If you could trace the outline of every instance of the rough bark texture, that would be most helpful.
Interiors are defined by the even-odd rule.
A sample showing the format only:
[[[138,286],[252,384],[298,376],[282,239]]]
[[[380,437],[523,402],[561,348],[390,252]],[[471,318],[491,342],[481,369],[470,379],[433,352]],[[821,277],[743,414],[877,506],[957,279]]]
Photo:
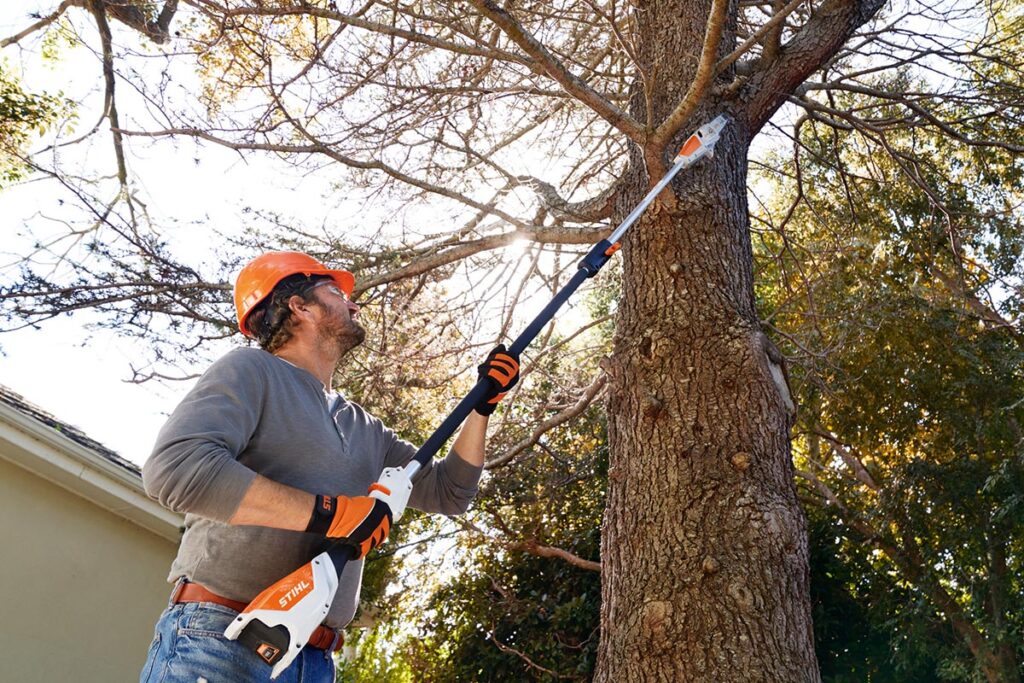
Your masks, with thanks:
[[[806,524],[796,498],[788,436],[793,404],[755,313],[746,190],[747,133],[732,126],[719,142],[714,160],[694,167],[672,185],[675,202],[656,203],[625,239],[623,295],[620,306],[608,405],[611,469],[602,543],[602,634],[596,681],[738,681],[819,681],[811,622]],[[709,3],[657,2],[643,5],[639,30],[648,36],[646,60],[661,73],[653,101],[657,121],[684,88],[690,63],[679,56],[698,55]],[[633,201],[649,186],[639,150],[627,178]],[[633,108],[644,106],[638,95]]]

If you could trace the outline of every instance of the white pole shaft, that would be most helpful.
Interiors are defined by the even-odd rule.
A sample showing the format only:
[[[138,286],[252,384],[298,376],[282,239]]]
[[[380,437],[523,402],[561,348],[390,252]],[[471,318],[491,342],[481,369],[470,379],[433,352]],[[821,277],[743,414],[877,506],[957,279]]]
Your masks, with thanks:
[[[687,141],[696,138],[699,142],[699,147],[684,157],[681,151],[674,164],[665,175],[623,221],[607,239],[612,244],[617,243],[655,198],[669,183],[676,174],[684,168],[711,154],[722,130],[730,120],[727,115],[719,115],[712,121],[698,129]],[[682,150],[687,149],[685,143]]]
[[[686,165],[693,161],[688,157],[684,157],[675,163],[666,174],[622,222],[607,239],[612,244],[618,242],[625,233],[646,209],[654,199],[669,183],[676,174]]]

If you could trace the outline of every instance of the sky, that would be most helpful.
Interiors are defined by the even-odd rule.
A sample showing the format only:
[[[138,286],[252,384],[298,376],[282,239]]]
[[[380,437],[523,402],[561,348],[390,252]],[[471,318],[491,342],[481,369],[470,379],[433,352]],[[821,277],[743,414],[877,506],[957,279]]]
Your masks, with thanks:
[[[88,330],[89,314],[46,321],[40,328],[0,333],[0,383],[139,465],[145,460],[167,415],[192,385],[194,381],[130,383],[132,365],[143,361],[137,341],[121,338],[108,331]],[[270,207],[294,204],[296,179],[282,177],[224,150],[201,148],[193,143],[177,143],[172,151],[168,145],[131,144],[130,168],[152,216],[173,216],[181,227],[173,236],[178,253],[191,250],[198,259],[210,244],[208,225],[244,227],[243,204]],[[43,65],[30,51],[8,46],[0,54],[9,69],[22,70],[23,82],[31,89],[53,92],[59,90],[73,99],[84,101],[79,126],[86,129],[94,124],[102,98],[96,88],[101,83],[100,66],[92,52],[82,49],[67,51],[59,65]],[[77,207],[55,204],[53,183],[31,182],[0,192],[0,271],[18,261],[17,254],[27,247],[25,226],[31,225],[36,235],[61,228],[59,220],[70,217]],[[0,37],[10,36],[31,23],[24,3],[0,3]],[[109,135],[103,134],[87,145],[62,151],[66,162],[81,154],[85,163],[112,156]],[[31,3],[45,11],[59,3]],[[229,345],[210,350],[212,358]]]
[[[177,256],[191,265],[213,262],[212,249],[218,246],[211,230],[244,232],[252,208],[298,217],[306,226],[337,225],[347,219],[369,225],[388,213],[386,208],[361,204],[331,186],[332,174],[299,174],[265,155],[244,157],[227,149],[190,140],[151,141],[131,137],[126,144],[130,177],[156,226],[174,225],[165,234]],[[141,464],[147,458],[160,426],[195,381],[131,383],[132,369],[145,361],[145,349],[139,349],[140,341],[122,338],[106,330],[89,329],[89,312],[45,322],[40,328],[0,332],[0,383],[64,422],[70,423],[129,460]],[[81,208],[70,202],[57,204],[55,183],[35,180],[0,192],[0,286],[11,283],[12,269],[34,241],[50,232],[57,235],[67,228],[62,221],[81,221]],[[6,67],[20,73],[22,82],[30,90],[62,93],[80,104],[77,136],[94,125],[102,106],[100,63],[94,53],[86,48],[65,49],[58,63],[46,63],[38,58],[39,39],[28,39],[23,48],[13,45],[0,52]],[[103,129],[85,143],[61,149],[61,168],[115,168],[109,134]],[[60,3],[41,0],[33,3],[0,3],[0,39],[31,25],[26,6],[45,15]],[[436,229],[449,223],[444,217],[423,206],[404,205],[402,220],[423,223]],[[119,86],[118,99],[123,127],[133,129],[133,112],[144,110],[130,88]],[[137,37],[113,21],[114,43],[137,44]],[[207,363],[242,340],[238,338],[209,348]],[[95,29],[86,25],[81,34],[86,41],[96,43]],[[200,373],[205,364],[179,368],[183,374]],[[191,74],[175,74],[174,83],[187,83]],[[46,139],[32,149],[46,147]],[[137,128],[153,127],[139,121]]]
[[[265,155],[242,156],[230,150],[185,139],[151,141],[143,138],[127,138],[126,149],[131,186],[137,188],[155,225],[163,227],[177,257],[191,265],[215,262],[211,250],[218,246],[210,228],[226,232],[244,231],[251,210],[265,210],[298,218],[302,225],[351,230],[395,221],[439,233],[457,224],[449,208],[441,212],[429,204],[402,204],[398,218],[383,201],[365,205],[330,184],[337,176],[329,172],[300,174]],[[88,329],[89,312],[42,323],[41,328],[0,333],[0,383],[139,465],[147,458],[161,424],[195,381],[131,384],[132,366],[146,361],[139,340],[127,340],[105,330]],[[101,66],[97,55],[87,48],[64,48],[58,63],[39,59],[40,38],[34,37],[0,51],[5,67],[18,72],[28,90],[62,93],[81,104],[74,138],[95,125],[103,106]],[[66,231],[66,223],[81,223],[82,209],[71,201],[59,206],[55,199],[59,189],[50,181],[33,181],[0,192],[0,286],[9,285],[18,272],[11,269],[38,238]],[[84,143],[59,149],[61,168],[67,172],[79,164],[85,177],[102,168],[115,169],[107,123]],[[28,3],[0,3],[0,38],[15,34],[33,22],[29,10],[45,16],[60,4],[57,0],[38,0]],[[127,83],[119,81],[117,99],[123,128],[153,130],[154,124],[146,118],[147,105]],[[183,90],[196,82],[196,74],[173,72],[163,96],[169,99],[190,100]],[[77,7],[66,16],[79,17],[80,37],[96,48],[96,29]],[[547,298],[533,302],[528,292],[517,306],[516,317],[528,320],[545,305]],[[160,80],[165,62],[159,58],[131,60],[134,67],[153,70],[144,76]],[[207,361],[196,366],[179,368],[183,375],[201,372],[205,365],[241,339],[210,348]],[[139,45],[138,36],[113,21],[114,45]],[[534,171],[542,177],[566,159],[539,159]],[[464,287],[473,296],[475,283],[449,283],[450,288]],[[527,245],[506,247],[505,254],[513,257]],[[208,269],[202,272],[209,278],[223,275]],[[46,147],[46,139],[32,149]]]

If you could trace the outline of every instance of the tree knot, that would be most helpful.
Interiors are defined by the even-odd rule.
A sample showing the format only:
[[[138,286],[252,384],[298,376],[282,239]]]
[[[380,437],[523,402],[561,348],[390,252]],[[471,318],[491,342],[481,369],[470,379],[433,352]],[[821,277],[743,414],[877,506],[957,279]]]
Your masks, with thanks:
[[[730,459],[733,468],[740,472],[744,472],[749,469],[751,461],[751,457],[749,453],[743,452],[736,452]]]

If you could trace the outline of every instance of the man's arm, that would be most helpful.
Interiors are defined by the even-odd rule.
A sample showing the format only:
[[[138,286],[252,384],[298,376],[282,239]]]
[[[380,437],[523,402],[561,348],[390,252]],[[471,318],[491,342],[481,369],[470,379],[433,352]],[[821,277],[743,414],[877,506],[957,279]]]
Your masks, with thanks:
[[[313,495],[257,475],[243,497],[236,511],[227,522],[234,525],[254,525],[319,534],[335,539],[343,539],[358,549],[357,557],[362,557],[386,539],[393,521],[404,511],[405,501],[386,494],[382,497],[377,491],[370,496],[345,497],[341,496]]]
[[[304,531],[309,522],[315,496],[306,492],[257,475],[248,489],[228,523],[235,525],[249,525],[268,526],[291,530]],[[475,467],[482,467],[484,460],[486,431],[489,418],[474,412],[465,421],[452,447],[452,451],[468,464]]]
[[[484,464],[485,442],[485,436],[489,418],[474,411],[465,421],[451,449],[470,465],[480,467]]]
[[[227,522],[233,525],[252,525],[273,527],[296,531],[304,531],[309,523],[312,509],[315,503],[315,495],[271,480],[258,474],[244,495],[235,512]]]

